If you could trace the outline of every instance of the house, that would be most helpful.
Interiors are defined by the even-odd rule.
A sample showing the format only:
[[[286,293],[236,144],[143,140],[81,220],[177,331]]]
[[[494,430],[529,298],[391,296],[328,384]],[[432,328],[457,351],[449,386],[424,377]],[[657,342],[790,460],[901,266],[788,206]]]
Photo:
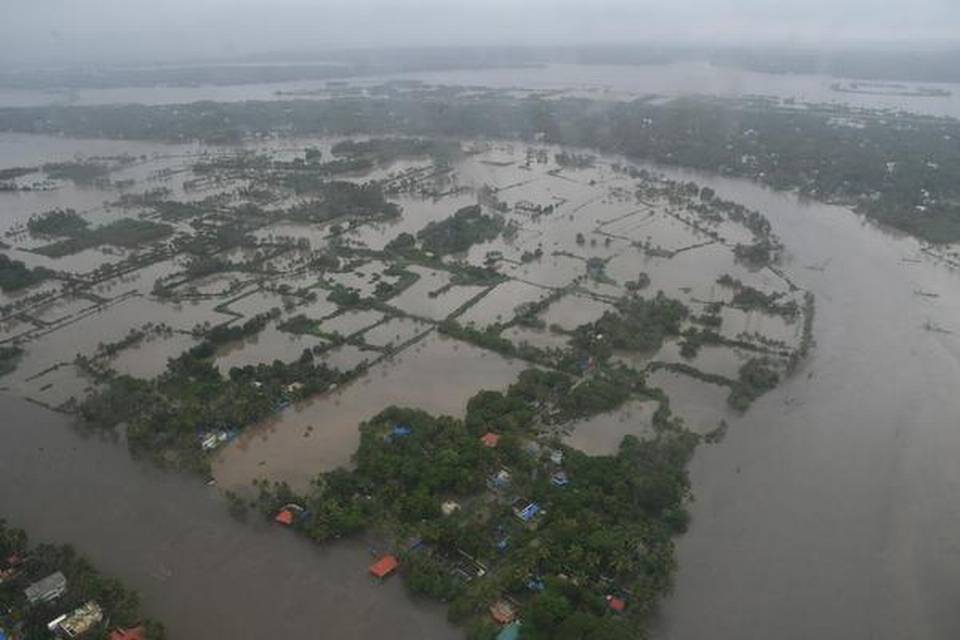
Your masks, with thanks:
[[[611,595],[607,595],[606,599],[611,610],[618,613],[622,613],[626,607],[626,602],[621,598]]]
[[[504,490],[509,486],[511,479],[511,474],[506,469],[502,469],[488,479],[488,487],[493,490],[500,491]]]
[[[563,488],[569,484],[569,478],[565,470],[558,470],[552,474],[551,479],[551,483],[555,486],[559,488]]]
[[[491,432],[486,432],[480,439],[483,445],[489,448],[496,448],[498,445],[502,435]]]
[[[390,433],[385,438],[388,443],[398,439],[406,437],[412,434],[413,430],[411,426],[403,424],[396,424]]]
[[[500,599],[492,604],[489,609],[491,616],[496,623],[503,625],[507,625],[515,621],[516,615],[516,609],[510,602]]]
[[[293,503],[289,503],[280,509],[274,519],[278,523],[286,526],[290,526],[305,515],[305,509],[299,505]]]
[[[295,382],[287,385],[285,389],[288,394],[294,394],[300,392],[304,387],[303,383],[299,382]]]
[[[48,629],[53,632],[59,637],[70,639],[78,638],[89,632],[103,620],[103,612],[100,606],[94,601],[90,601],[68,614],[63,615],[48,623]]]
[[[138,626],[127,629],[116,629],[112,631],[109,637],[109,640],[146,640],[146,629],[142,626]]]
[[[30,604],[35,604],[39,602],[50,602],[61,596],[66,591],[67,585],[67,581],[63,573],[57,571],[40,580],[29,585],[24,591],[25,596]]]
[[[388,554],[369,567],[369,572],[378,579],[382,579],[387,577],[395,571],[399,565],[399,561],[394,555]]]
[[[520,626],[520,621],[514,621],[503,628],[496,637],[496,640],[516,640],[519,638]]]
[[[528,502],[522,499],[517,499],[513,504],[513,511],[516,517],[526,523],[531,522],[542,510],[540,506],[535,502]]]
[[[448,516],[461,509],[461,505],[455,501],[451,501],[442,502],[441,509],[443,515]]]

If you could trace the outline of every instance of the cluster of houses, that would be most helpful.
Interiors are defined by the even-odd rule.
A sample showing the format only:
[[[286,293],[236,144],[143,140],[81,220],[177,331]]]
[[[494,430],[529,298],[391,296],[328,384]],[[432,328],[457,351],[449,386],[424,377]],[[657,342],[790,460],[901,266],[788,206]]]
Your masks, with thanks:
[[[91,600],[56,617],[46,625],[53,638],[70,640],[87,636],[102,625],[105,618],[104,611],[98,603]],[[66,576],[60,571],[56,571],[41,579],[31,583],[22,590],[28,607],[32,607],[54,603],[68,592],[68,582]],[[24,565],[24,559],[14,555],[6,558],[5,567],[0,572],[0,584],[11,581],[19,577]],[[113,629],[108,636],[110,640],[146,640],[146,633],[143,627],[138,626],[127,629]],[[20,637],[18,629],[0,627],[0,640],[16,640]]]
[[[514,494],[515,488],[511,471],[506,468],[501,468],[487,478],[487,487],[502,503],[509,503],[514,516],[524,527],[536,527],[538,519],[547,513],[540,503]],[[495,601],[489,608],[490,617],[501,627],[496,640],[516,640],[519,636],[522,622],[519,618],[520,604],[505,594]],[[547,449],[535,441],[527,444],[528,453],[548,460],[546,471],[553,486],[561,490],[570,484],[571,479],[563,465],[565,453],[560,449]],[[469,582],[486,575],[488,571],[486,565],[459,549],[457,556],[450,560],[450,571]],[[369,573],[378,580],[382,580],[394,574],[399,569],[399,559],[394,554],[385,554],[368,567]],[[275,514],[275,521],[286,526],[295,525],[305,514],[304,508],[295,504],[287,504]],[[412,435],[414,430],[411,425],[397,423],[382,436],[386,443],[399,441]],[[509,524],[502,522],[495,534],[498,551],[505,552],[510,546]],[[494,449],[501,445],[502,434],[490,431],[479,437],[480,443],[487,448]],[[441,503],[440,508],[442,514],[449,517],[462,510],[461,503],[449,498]],[[625,600],[612,595],[607,597],[610,609],[616,612],[622,612],[626,606]],[[544,580],[531,576],[529,587],[534,592],[544,591]],[[420,544],[419,540],[408,546],[410,550],[417,548]]]

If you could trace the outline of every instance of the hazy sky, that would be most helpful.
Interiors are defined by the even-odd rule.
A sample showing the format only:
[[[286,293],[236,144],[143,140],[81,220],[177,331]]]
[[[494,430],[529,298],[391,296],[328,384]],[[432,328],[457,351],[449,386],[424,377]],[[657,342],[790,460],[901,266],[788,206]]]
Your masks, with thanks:
[[[868,41],[915,41],[960,45],[960,0],[348,0],[0,0],[0,60],[7,63],[39,62],[43,63],[82,62],[107,59],[140,60],[311,50],[334,47],[389,45],[549,44],[628,43],[656,41],[751,43],[763,44],[780,43],[825,46]]]

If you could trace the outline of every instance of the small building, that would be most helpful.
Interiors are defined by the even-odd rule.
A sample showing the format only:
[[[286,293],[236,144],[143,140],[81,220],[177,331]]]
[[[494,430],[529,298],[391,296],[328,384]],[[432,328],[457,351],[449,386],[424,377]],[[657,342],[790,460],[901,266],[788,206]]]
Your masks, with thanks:
[[[618,613],[622,613],[626,607],[626,602],[622,598],[615,596],[611,595],[607,595],[606,599],[611,610]]]
[[[90,601],[68,614],[63,615],[48,623],[48,629],[59,637],[70,639],[79,638],[94,629],[103,619],[103,612],[100,606],[94,601]]]
[[[126,629],[116,629],[112,631],[109,637],[109,640],[146,640],[146,629],[142,626],[138,626]]]
[[[525,523],[531,522],[542,510],[540,506],[535,502],[528,502],[525,500],[519,499],[515,501],[514,500],[513,509],[515,516]]]
[[[30,604],[35,604],[41,602],[49,602],[58,598],[66,591],[67,585],[66,577],[59,570],[40,580],[29,585],[24,591],[25,596]]]
[[[500,599],[493,603],[489,609],[491,616],[497,624],[508,625],[516,620],[516,610],[513,604],[504,599]]]
[[[564,458],[564,452],[559,449],[555,449],[550,451],[550,459],[553,464],[558,465],[562,465]]]
[[[502,469],[488,479],[488,487],[493,490],[500,491],[504,490],[510,485],[511,479],[511,474],[506,469]]]
[[[551,475],[551,483],[555,486],[559,488],[563,488],[569,484],[569,478],[565,470],[558,470]]]
[[[483,445],[489,448],[496,448],[498,445],[502,435],[491,432],[486,432],[480,439]]]
[[[396,424],[391,431],[386,437],[386,442],[391,442],[395,440],[407,437],[413,433],[413,429],[411,426],[403,424]]]
[[[369,572],[375,577],[379,579],[384,579],[393,573],[399,567],[399,561],[394,555],[388,554],[369,567]]]
[[[441,506],[441,510],[444,516],[449,516],[461,509],[461,505],[457,502],[452,500],[443,502]]]
[[[299,382],[295,382],[287,385],[285,389],[288,394],[294,394],[300,392],[304,387],[303,383]]]
[[[281,508],[276,515],[274,519],[277,523],[287,526],[291,526],[303,516],[305,512],[303,507],[294,503],[290,503]]]

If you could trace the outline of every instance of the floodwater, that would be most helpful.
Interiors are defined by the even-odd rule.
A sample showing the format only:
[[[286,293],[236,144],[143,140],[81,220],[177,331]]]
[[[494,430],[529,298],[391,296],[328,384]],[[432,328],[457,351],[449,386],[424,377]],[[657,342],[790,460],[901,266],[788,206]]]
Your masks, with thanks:
[[[468,399],[481,390],[502,390],[515,381],[518,374],[528,366],[524,362],[507,360],[497,354],[441,336],[431,335],[394,358],[381,362],[361,378],[340,389],[314,398],[284,411],[275,418],[245,432],[221,451],[214,462],[214,476],[220,485],[229,488],[249,487],[252,480],[262,477],[286,481],[295,487],[304,488],[317,473],[348,464],[359,443],[358,425],[391,405],[420,408],[436,415],[442,414],[463,417]]]
[[[710,383],[678,373],[662,370],[650,374],[647,378],[648,386],[661,388],[670,399],[670,406],[673,414],[683,419],[686,427],[690,430],[700,434],[709,432],[716,428],[721,420],[729,418],[733,413],[727,408],[726,399],[731,390],[726,386]]]
[[[762,73],[698,62],[681,62],[655,65],[596,65],[552,64],[541,67],[505,68],[404,73],[351,79],[351,84],[362,87],[398,80],[419,80],[427,84],[502,89],[522,88],[527,91],[561,92],[565,95],[613,100],[626,100],[653,95],[672,97],[688,95],[706,95],[726,97],[762,96],[817,103],[836,103],[858,107],[885,108],[939,116],[960,116],[960,85],[932,83],[898,83],[913,87],[934,87],[953,92],[951,96],[909,97],[834,92],[830,85],[843,80],[824,75]],[[166,87],[143,87],[49,91],[0,89],[0,107],[17,107],[55,104],[70,105],[122,104],[177,104],[201,101],[234,102],[257,100],[328,98],[331,94],[324,91],[326,80],[224,86]],[[278,92],[301,92],[295,96],[278,96]],[[320,91],[314,97],[303,92]]]
[[[960,634],[960,545],[955,534],[960,528],[960,473],[957,384],[960,379],[960,274],[920,256],[918,241],[881,230],[839,207],[798,203],[795,198],[740,181],[672,171],[716,188],[719,195],[764,210],[791,252],[786,259],[797,282],[817,294],[816,350],[800,372],[758,401],[742,418],[732,419],[724,443],[700,448],[691,467],[695,496],[691,530],[679,540],[679,567],[674,594],[664,605],[655,637],[672,640],[755,638],[953,638]],[[916,289],[939,293],[939,299],[917,297]],[[952,333],[925,330],[927,321]]]
[[[64,417],[0,393],[0,432],[5,446],[0,447],[0,512],[10,525],[26,528],[36,542],[70,543],[106,574],[118,577],[141,594],[147,615],[163,620],[172,639],[259,640],[284,637],[382,639],[387,628],[389,638],[409,640],[460,638],[462,634],[447,623],[442,606],[410,598],[398,577],[379,584],[369,578],[366,569],[372,558],[361,541],[320,546],[251,516],[251,524],[241,525],[229,517],[217,490],[204,487],[195,479],[166,473],[132,460],[123,447],[79,436]]]
[[[630,401],[621,407],[613,411],[597,415],[587,419],[577,421],[567,427],[569,433],[564,438],[564,443],[591,455],[616,455],[624,435],[632,435],[638,438],[650,437],[653,435],[652,418],[658,406],[657,402]]]
[[[725,442],[698,450],[691,468],[696,496],[691,531],[679,540],[680,566],[674,595],[663,607],[657,637],[669,639],[776,637],[952,638],[960,634],[960,550],[955,533],[960,529],[960,438],[956,394],[960,371],[960,277],[945,265],[926,258],[916,241],[875,228],[842,208],[812,204],[741,181],[665,169],[669,176],[696,180],[729,198],[765,212],[788,249],[784,264],[798,284],[817,294],[816,350],[800,372],[760,400],[742,418],[720,412],[725,389],[685,378],[662,376],[679,415],[692,415],[713,386],[713,408],[731,424]],[[92,448],[39,409],[2,397],[4,441],[0,454],[5,483],[0,490],[0,512],[44,536],[74,542],[107,569],[129,579],[182,637],[270,637],[281,632],[298,633],[318,619],[332,636],[380,638],[385,623],[397,637],[446,637],[449,628],[389,591],[396,583],[372,594],[354,569],[366,561],[347,552],[318,550],[274,532],[240,528],[221,519],[220,504],[186,481],[136,469],[119,448]],[[346,387],[289,410],[223,449],[214,469],[221,486],[247,486],[253,477],[268,476],[302,485],[317,472],[347,463],[357,444],[356,424],[393,402],[459,415],[475,390],[508,386],[525,365],[454,341],[431,337]],[[12,384],[54,402],[64,391],[85,383],[67,366],[31,381],[21,378],[126,334],[132,316],[185,328],[219,317],[212,301],[178,307],[133,297],[30,344]],[[441,318],[482,289],[461,287],[432,299],[428,294],[449,282],[449,273],[418,268],[423,278],[393,302],[415,314]],[[510,272],[539,284],[564,285],[585,269],[580,259],[550,256]],[[544,313],[545,320],[573,326],[603,313],[603,303],[567,296]],[[720,264],[711,247],[675,256],[678,268]],[[573,233],[546,219],[538,230],[548,243],[571,244]],[[753,320],[729,317],[723,323],[733,331],[756,329]],[[650,261],[651,276],[672,286],[688,284],[665,275]],[[42,458],[40,449],[59,452],[53,460]],[[918,290],[936,293],[940,298],[916,296]],[[727,295],[712,288],[695,295]]]

